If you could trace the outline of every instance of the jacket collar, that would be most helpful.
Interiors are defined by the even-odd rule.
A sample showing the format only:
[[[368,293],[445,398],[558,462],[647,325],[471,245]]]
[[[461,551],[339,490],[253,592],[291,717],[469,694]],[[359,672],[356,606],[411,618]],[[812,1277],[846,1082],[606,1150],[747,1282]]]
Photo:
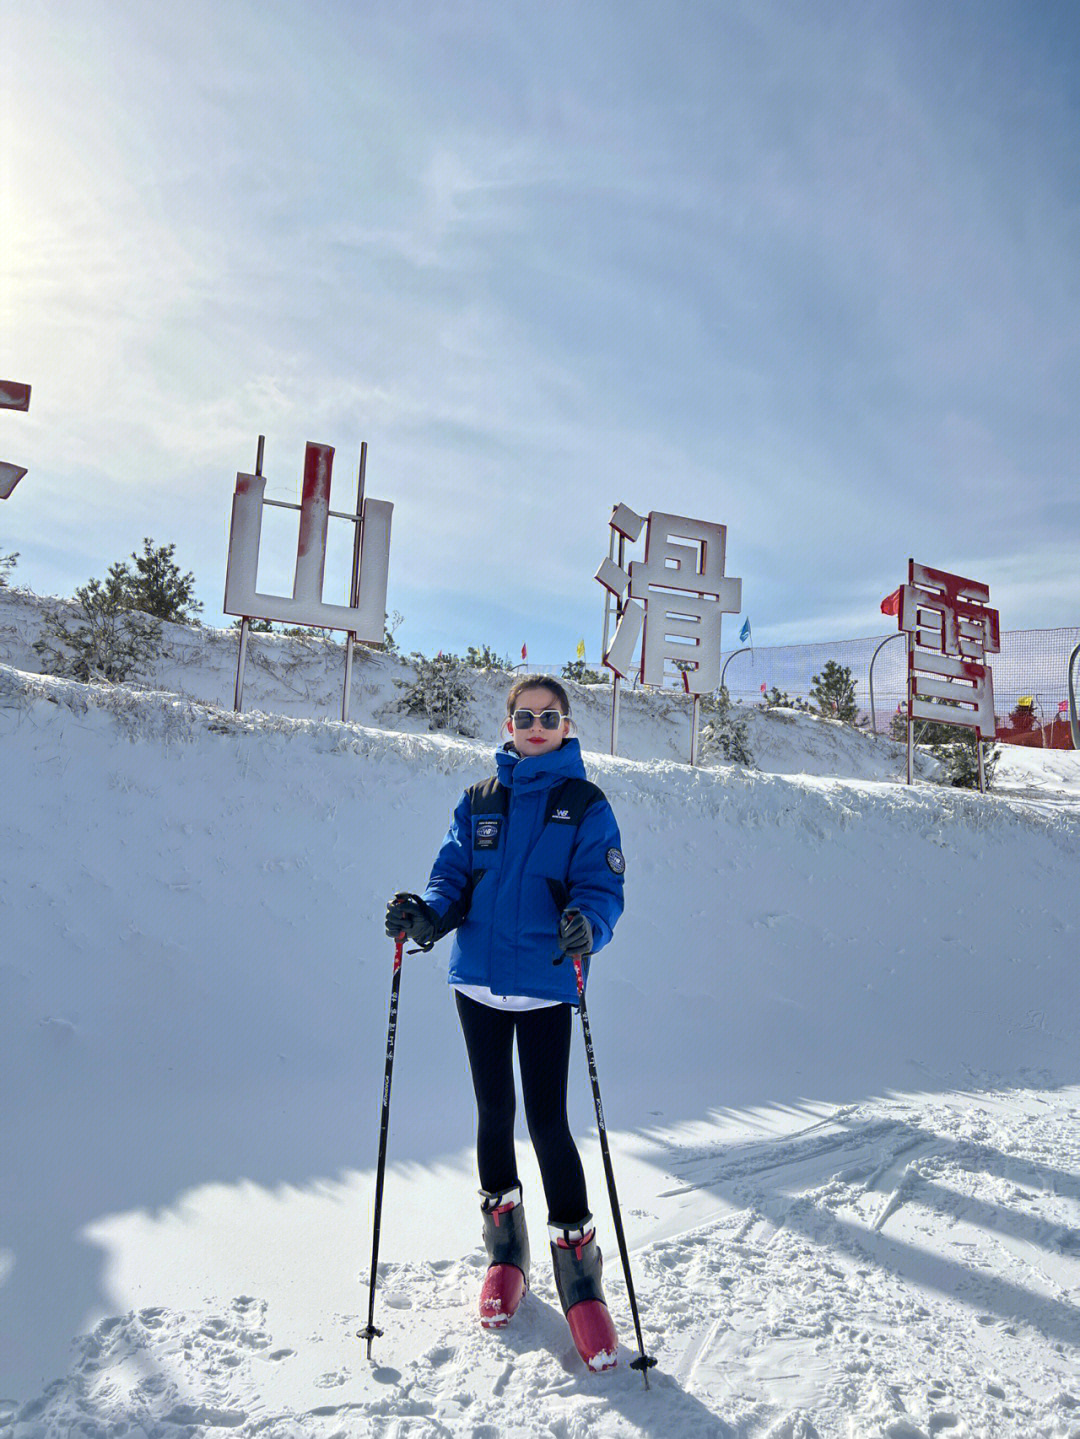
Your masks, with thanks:
[[[568,778],[585,778],[585,771],[580,750],[580,742],[575,738],[567,738],[558,749],[536,757],[518,755],[509,742],[496,752],[497,771],[500,784],[520,791],[548,788]]]

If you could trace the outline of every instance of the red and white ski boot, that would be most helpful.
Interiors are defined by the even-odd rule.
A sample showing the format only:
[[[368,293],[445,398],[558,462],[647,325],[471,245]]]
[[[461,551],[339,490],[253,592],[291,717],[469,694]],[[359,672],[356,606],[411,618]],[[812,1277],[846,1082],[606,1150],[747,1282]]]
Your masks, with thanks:
[[[615,1367],[618,1359],[618,1338],[604,1299],[602,1284],[602,1257],[596,1239],[592,1217],[587,1215],[581,1222],[568,1226],[549,1224],[554,1272],[558,1293],[576,1347],[586,1367],[595,1372]]]
[[[494,1194],[481,1191],[484,1237],[489,1263],[481,1293],[479,1310],[481,1326],[485,1328],[497,1328],[506,1325],[516,1311],[528,1286],[530,1255],[520,1186]]]

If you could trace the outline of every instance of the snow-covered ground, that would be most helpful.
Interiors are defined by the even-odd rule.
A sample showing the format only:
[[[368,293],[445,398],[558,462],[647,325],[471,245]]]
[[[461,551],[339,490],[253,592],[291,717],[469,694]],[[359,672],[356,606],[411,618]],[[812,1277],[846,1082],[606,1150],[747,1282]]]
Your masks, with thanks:
[[[990,796],[900,783],[901,749],[801,715],[750,715],[757,768],[683,766],[686,715],[678,700],[626,697],[623,759],[605,756],[606,697],[574,691],[589,771],[613,799],[628,856],[626,916],[590,981],[590,1016],[647,1347],[659,1360],[649,1392],[629,1366],[591,1376],[573,1352],[545,1257],[539,1179],[524,1136],[519,1153],[534,1246],[533,1287],[508,1331],[482,1333],[474,1318],[481,1273],[471,1091],[439,950],[406,961],[396,1060],[374,1365],[361,1344],[392,948],[380,932],[386,896],[421,883],[461,787],[488,772],[504,680],[477,676],[472,740],[428,733],[393,710],[405,662],[367,655],[358,665],[350,726],[339,724],[341,649],[284,640],[263,641],[249,672],[249,715],[231,715],[235,636],[175,629],[155,689],[87,687],[35,674],[36,599],[0,593],[0,1001],[0,1439],[45,1435],[496,1436],[741,1436],[765,1439],[1080,1436],[1080,1027],[1076,968],[1080,913],[1080,755],[1007,749]],[[608,1296],[629,1360],[633,1331],[603,1183],[581,1043],[572,1108],[606,1255]]]

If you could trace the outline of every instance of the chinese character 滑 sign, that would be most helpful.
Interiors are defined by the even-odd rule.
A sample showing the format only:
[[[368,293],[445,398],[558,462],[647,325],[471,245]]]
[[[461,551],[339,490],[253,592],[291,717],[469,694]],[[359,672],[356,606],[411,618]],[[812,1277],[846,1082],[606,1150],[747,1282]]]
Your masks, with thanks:
[[[620,555],[626,541],[636,542],[645,529],[645,559],[630,562],[628,571],[611,556],[602,563],[595,577],[617,599],[619,624],[602,662],[623,679],[636,672],[644,684],[658,687],[677,682],[694,696],[712,692],[720,682],[721,614],[741,611],[741,580],[725,577],[726,526],[661,512],[650,512],[647,518],[639,516],[623,504],[614,509],[610,527],[620,540]]]

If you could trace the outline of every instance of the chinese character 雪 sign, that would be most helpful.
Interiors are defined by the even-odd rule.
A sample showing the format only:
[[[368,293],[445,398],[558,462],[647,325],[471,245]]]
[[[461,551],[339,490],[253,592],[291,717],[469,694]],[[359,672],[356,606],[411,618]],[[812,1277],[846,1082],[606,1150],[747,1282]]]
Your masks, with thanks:
[[[985,657],[1000,650],[999,612],[989,607],[989,589],[987,585],[910,561],[908,583],[901,589],[898,610],[899,629],[909,634],[908,718],[923,719],[974,728],[980,740],[994,737],[995,725],[992,675]]]
[[[635,543],[645,529],[645,559],[630,561],[628,571],[608,557],[594,576],[619,602],[619,623],[602,662],[623,679],[636,671],[644,684],[660,687],[676,682],[696,696],[715,690],[720,678],[721,615],[741,611],[741,580],[725,577],[726,526],[661,512],[650,512],[647,518],[639,516],[623,504],[614,509],[610,527],[620,538],[620,552],[625,542]]]

